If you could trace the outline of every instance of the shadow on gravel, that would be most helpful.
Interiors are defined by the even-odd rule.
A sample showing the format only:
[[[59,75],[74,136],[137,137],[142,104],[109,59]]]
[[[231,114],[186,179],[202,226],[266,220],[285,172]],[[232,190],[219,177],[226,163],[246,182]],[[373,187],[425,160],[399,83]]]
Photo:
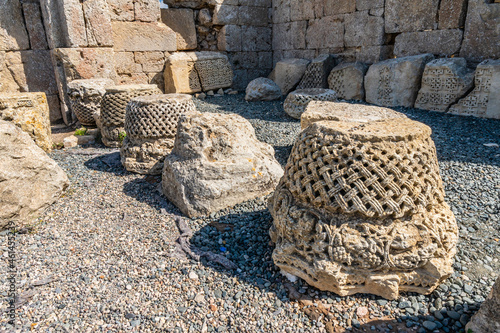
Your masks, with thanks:
[[[291,152],[293,145],[288,145],[286,146],[273,146],[273,147],[275,151],[275,157],[282,166],[283,168],[286,164]]]
[[[122,175],[127,172],[122,165],[120,159],[120,151],[116,152],[113,152],[109,154],[101,155],[88,160],[83,164],[90,169],[103,172],[107,172],[112,173],[116,175]]]
[[[438,160],[455,161],[500,166],[500,147],[491,144],[500,145],[500,120],[460,116],[416,109],[394,108],[394,110],[404,113],[413,120],[419,121],[431,127],[433,132],[432,137],[436,145],[438,156]]]

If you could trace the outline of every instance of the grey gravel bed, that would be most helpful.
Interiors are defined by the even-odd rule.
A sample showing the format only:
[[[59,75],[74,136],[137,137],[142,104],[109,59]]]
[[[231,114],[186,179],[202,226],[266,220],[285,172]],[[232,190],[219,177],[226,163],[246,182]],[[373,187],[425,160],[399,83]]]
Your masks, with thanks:
[[[500,143],[500,121],[462,117],[411,109],[399,109],[411,118],[428,124],[433,130],[448,201],[461,228],[454,275],[429,296],[405,293],[396,301],[388,301],[376,296],[361,294],[349,297],[341,297],[309,287],[301,281],[290,283],[275,268],[271,259],[272,248],[268,233],[271,217],[266,207],[266,198],[259,198],[201,219],[185,219],[194,232],[190,243],[202,250],[224,255],[239,267],[235,270],[228,270],[203,258],[199,261],[169,257],[180,234],[172,218],[183,215],[159,193],[160,177],[146,177],[123,171],[117,151],[98,146],[52,152],[51,156],[67,172],[72,182],[68,192],[38,219],[38,226],[30,232],[17,235],[17,292],[25,302],[18,307],[17,331],[77,332],[339,332],[346,328],[353,331],[412,332],[442,331],[459,333],[486,296],[500,270],[500,149],[488,143]],[[207,112],[239,113],[251,122],[259,139],[274,145],[278,160],[284,165],[300,128],[300,123],[284,114],[281,101],[247,103],[241,94],[196,101],[199,111]],[[7,295],[6,236],[0,238],[0,249],[4,259],[0,264],[0,293]],[[2,331],[10,328],[3,313],[0,324]],[[4,301],[0,312],[8,306]]]

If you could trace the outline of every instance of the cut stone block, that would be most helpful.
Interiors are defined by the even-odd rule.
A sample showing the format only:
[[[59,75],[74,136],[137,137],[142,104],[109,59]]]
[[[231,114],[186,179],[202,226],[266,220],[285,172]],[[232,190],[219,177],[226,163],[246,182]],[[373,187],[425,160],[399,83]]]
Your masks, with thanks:
[[[128,104],[125,120],[125,131],[127,134],[120,151],[121,161],[126,170],[142,174],[161,174],[165,156],[169,154],[173,147],[176,133],[178,120],[181,115],[196,112],[196,108],[192,100],[192,96],[184,94],[166,94],[164,95],[143,96],[133,98]]]
[[[170,28],[163,23],[157,22],[148,23],[142,22],[120,22],[112,22],[113,38],[115,51],[177,51],[177,34]]]
[[[441,0],[439,11],[439,29],[453,29],[462,28],[464,25],[467,6],[467,0]]]
[[[357,62],[355,63],[343,63],[335,67],[330,73],[328,77],[328,82],[329,88],[335,91],[339,99],[352,100],[364,100],[365,93],[364,88],[364,77],[368,68],[368,66],[362,63]]]
[[[190,217],[206,215],[257,197],[262,197],[272,192],[283,174],[283,170],[275,158],[273,148],[268,144],[258,141],[255,135],[255,130],[249,122],[241,116],[233,114],[201,113],[195,115],[181,116],[179,121],[177,134],[172,152],[165,157],[162,179],[163,194],[185,214]]]
[[[352,122],[325,121],[314,123],[302,132],[294,145],[283,176],[268,205],[274,220],[270,232],[271,239],[276,245],[272,255],[273,261],[281,270],[301,278],[314,287],[344,296],[360,293],[370,293],[392,300],[397,299],[400,291],[429,294],[453,273],[452,264],[458,238],[458,230],[454,215],[444,200],[444,192],[434,144],[430,137],[431,129],[424,124],[407,119],[391,119],[382,121],[364,123]]]
[[[124,127],[127,105],[132,98],[140,96],[157,95],[162,93],[156,85],[144,84],[137,84],[135,85],[123,85],[108,87],[106,88],[106,92],[101,101],[101,111],[99,121],[102,136],[102,140],[105,145],[109,147],[119,147],[121,146],[126,133]]]
[[[450,106],[449,113],[461,115],[468,115],[489,118],[500,119],[500,60],[485,60],[477,66],[475,73],[474,88],[467,96],[459,100],[457,104]]]
[[[342,49],[344,46],[344,24],[341,16],[327,16],[321,18],[309,21],[306,34],[307,49]]]
[[[19,50],[25,50],[30,48],[30,44],[28,34],[25,26],[21,4],[19,0],[0,0],[0,8],[2,8],[2,13],[0,16],[0,51]]]
[[[460,56],[470,60],[481,61],[489,59],[496,59],[500,58],[500,43],[498,42],[500,33],[499,29],[500,11],[500,3],[487,3],[490,1],[478,0],[469,0],[467,6],[467,18],[465,23],[464,38],[460,52]]]
[[[319,88],[310,88],[308,89],[301,89],[291,92],[287,97],[283,105],[284,111],[290,116],[296,119],[300,119],[301,116],[306,109],[307,105],[312,101],[337,101],[337,95],[335,91],[327,89]]]
[[[474,71],[467,68],[467,64],[465,58],[451,58],[447,59],[443,58],[434,60],[428,63],[425,68],[422,79],[422,84],[415,103],[415,107],[421,109],[446,112],[452,104],[456,103],[458,99],[462,97],[472,88],[474,79]]]
[[[39,147],[48,152],[52,150],[52,144],[49,109],[45,93],[41,92],[34,92],[32,93],[0,93],[0,120],[9,121],[20,128],[32,138]]]
[[[129,0],[113,0],[111,1],[107,1],[110,9],[110,15],[112,21],[134,21],[134,15],[135,17],[134,8],[134,2]]]
[[[368,11],[359,11],[354,13],[346,15],[344,23],[345,29],[344,41],[345,47],[355,47],[376,45],[380,45],[384,44],[384,18],[369,15]]]
[[[71,108],[77,118],[83,126],[95,126],[94,113],[100,113],[101,101],[106,91],[106,87],[114,86],[114,82],[110,79],[85,79],[83,80],[74,80],[68,84],[68,95],[71,102]]]
[[[4,230],[9,222],[13,222],[17,230],[35,225],[34,218],[47,207],[57,200],[69,185],[69,181],[64,171],[41,149],[37,147],[30,136],[12,123],[0,120],[0,169],[0,216],[0,229]]]
[[[35,2],[31,2],[27,3],[23,3],[23,11],[30,42],[30,49],[48,49],[48,45],[47,41],[41,13],[40,4]]]
[[[182,9],[172,9],[162,9],[161,14],[161,21],[165,24],[175,32],[177,36],[177,50],[187,50],[196,49],[197,45],[197,41],[195,23],[194,19],[193,10],[184,8]]]
[[[398,57],[408,56],[429,53],[440,56],[450,56],[458,53],[462,44],[463,31],[459,29],[451,29],[449,30],[440,30],[417,32],[402,33],[397,36],[395,40],[394,50],[394,54]]]
[[[288,59],[285,59],[278,62],[269,77],[271,79],[279,86],[283,94],[286,95],[296,87],[299,83],[303,76],[306,71],[310,61],[306,59],[292,58]]]
[[[435,29],[435,20],[436,18],[440,0],[423,0],[419,1],[409,0],[386,0],[385,7],[385,32],[388,33],[419,31]]]
[[[248,85],[246,89],[246,93],[245,100],[250,101],[269,101],[273,100],[280,99],[282,95],[281,91],[278,85],[268,78],[261,77],[251,81]]]
[[[155,0],[134,0],[135,21],[150,22],[157,22],[160,18],[160,5],[159,1]]]
[[[324,54],[312,60],[308,66],[304,74],[302,79],[296,89],[319,88],[328,88],[328,75],[336,63],[336,57],[332,55],[328,54]]]
[[[465,328],[465,332],[478,332],[491,333],[500,331],[500,318],[498,315],[498,309],[500,309],[500,278],[497,279],[485,301],[482,304],[479,310],[471,319],[467,324]]]
[[[82,4],[79,0],[63,0],[65,1],[58,0],[56,9],[57,11],[57,17],[59,21],[59,25],[62,29],[63,33],[62,35],[63,39],[63,47],[69,47],[73,48],[80,47],[84,47],[88,46],[85,19]]]
[[[384,120],[396,118],[407,118],[404,114],[391,109],[375,106],[338,102],[311,101],[306,108],[305,112],[301,116],[301,129],[305,129],[315,122],[326,121],[331,121],[354,122],[364,123]]]
[[[324,3],[324,15],[327,16],[335,15],[354,12],[356,9],[356,1],[352,0],[325,0]]]
[[[88,46],[93,47],[107,47],[113,46],[113,39],[111,21],[108,4],[106,0],[86,0],[82,2],[86,29],[86,34]]]
[[[422,55],[399,58],[386,60],[370,66],[365,77],[365,90],[367,102],[381,106],[387,106],[391,107],[396,106],[413,107],[416,98],[420,87],[422,75],[426,64],[434,58],[430,53]]]
[[[217,52],[179,52],[173,54],[167,58],[164,75],[165,89],[165,93],[193,93],[202,91],[217,90],[221,88],[228,88],[232,86],[233,74],[232,69],[228,59],[224,54]]]

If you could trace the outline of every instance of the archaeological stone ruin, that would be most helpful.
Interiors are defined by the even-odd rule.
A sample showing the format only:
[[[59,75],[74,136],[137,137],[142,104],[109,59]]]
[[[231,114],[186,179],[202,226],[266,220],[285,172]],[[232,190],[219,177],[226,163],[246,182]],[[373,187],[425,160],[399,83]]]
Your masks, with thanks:
[[[498,244],[498,203],[475,203],[478,196],[494,201],[500,185],[495,177],[499,154],[500,88],[500,0],[13,0],[0,0],[0,230],[23,229],[23,236],[59,222],[57,215],[64,214],[64,227],[77,223],[74,234],[93,235],[96,212],[106,211],[98,223],[113,223],[110,234],[128,230],[139,238],[108,253],[124,252],[127,244],[161,249],[153,261],[157,267],[144,266],[149,280],[168,275],[164,295],[174,285],[183,295],[167,312],[180,313],[188,320],[195,304],[211,315],[198,327],[179,321],[173,326],[162,316],[127,312],[120,332],[139,326],[139,331],[170,330],[216,332],[248,328],[232,318],[213,324],[222,312],[261,306],[241,296],[247,289],[265,290],[272,304],[251,316],[304,313],[311,320],[285,329],[258,323],[248,331],[344,332],[351,329],[384,331],[410,329],[420,332],[498,332],[498,279],[495,285],[488,280],[497,276],[498,259],[466,251],[473,242]],[[214,269],[221,271],[225,285],[244,290],[232,293],[210,291]],[[77,199],[86,198],[94,207],[82,213]],[[493,286],[486,300],[476,286]],[[154,330],[140,326],[149,317],[154,318]],[[23,281],[28,289],[50,284]],[[456,132],[461,127],[460,138],[448,136],[447,128]],[[472,257],[480,257],[481,269],[475,270]],[[374,317],[388,321],[372,329]],[[470,226],[474,218],[489,227]],[[107,281],[104,272],[91,283]],[[485,131],[478,139],[467,131]],[[49,210],[60,202],[66,203],[56,212]],[[123,290],[133,290],[129,276]],[[476,186],[485,177],[487,190]],[[14,304],[29,304],[32,295]],[[141,237],[152,229],[155,237]],[[61,250],[71,258],[75,250]]]

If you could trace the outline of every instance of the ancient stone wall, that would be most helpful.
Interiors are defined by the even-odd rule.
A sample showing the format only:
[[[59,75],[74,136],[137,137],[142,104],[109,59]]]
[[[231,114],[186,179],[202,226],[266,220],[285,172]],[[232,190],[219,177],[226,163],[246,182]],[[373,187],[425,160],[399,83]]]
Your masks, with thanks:
[[[281,59],[294,57],[311,59],[322,53],[342,54],[346,60],[373,63],[390,58],[429,53],[442,57],[459,56],[476,63],[486,59],[500,58],[500,0],[494,0],[357,0],[273,0],[273,47],[275,63]]]

